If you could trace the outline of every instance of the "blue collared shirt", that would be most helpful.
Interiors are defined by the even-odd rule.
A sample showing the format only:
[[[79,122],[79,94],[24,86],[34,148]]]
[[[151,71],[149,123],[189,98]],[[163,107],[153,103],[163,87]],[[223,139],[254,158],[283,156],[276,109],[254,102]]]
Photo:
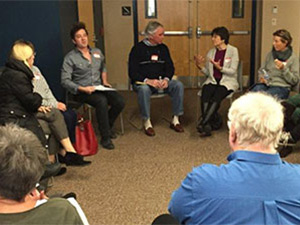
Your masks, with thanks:
[[[280,160],[279,154],[269,154],[247,151],[236,151],[228,156],[229,163],[218,166],[210,164],[204,164],[195,168],[187,176],[180,187],[173,194],[169,206],[170,213],[182,223],[189,224],[300,224],[300,165],[291,164]]]
[[[83,56],[83,54],[76,48],[71,51],[65,56],[61,72],[61,83],[63,87],[73,94],[77,94],[79,86],[95,86],[101,84],[101,73],[106,71],[104,61],[104,57],[100,49],[94,48],[90,48],[91,62]]]

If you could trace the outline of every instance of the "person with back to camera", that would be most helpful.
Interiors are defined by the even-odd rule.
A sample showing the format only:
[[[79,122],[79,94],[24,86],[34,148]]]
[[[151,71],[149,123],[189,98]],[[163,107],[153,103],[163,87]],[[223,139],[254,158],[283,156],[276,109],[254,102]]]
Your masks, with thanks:
[[[46,148],[48,149],[47,141],[45,135],[38,122],[34,114],[39,111],[43,111],[42,98],[38,93],[34,93],[33,90],[32,80],[34,76],[30,68],[33,64],[35,53],[29,42],[24,40],[16,40],[12,46],[10,55],[3,72],[0,77],[0,125],[3,125],[7,123],[14,123],[33,132],[38,137],[45,149],[45,154],[47,154]],[[47,162],[44,178],[54,176],[62,170],[60,163],[51,163]]]
[[[277,99],[265,93],[249,92],[234,101],[228,112],[229,142],[231,152],[227,158],[228,163],[219,165],[206,164],[196,167],[188,174],[179,187],[172,195],[169,205],[169,212],[182,224],[267,224],[300,224],[300,165],[283,162],[275,149],[283,127],[283,107]]]
[[[87,225],[88,222],[82,210],[77,202],[74,198],[70,198],[66,199],[62,198],[48,198],[43,191],[39,192],[37,189],[37,185],[43,173],[44,165],[48,157],[44,154],[44,150],[37,138],[33,133],[14,124],[10,124],[0,127],[0,215],[0,224],[23,224],[69,224],[76,225],[83,224]]]
[[[201,105],[201,116],[197,125],[197,129],[201,136],[210,136],[212,130],[219,129],[222,124],[221,118],[218,114],[218,110],[223,99],[232,92],[238,89],[237,72],[239,61],[238,49],[235,47],[229,44],[229,33],[226,27],[215,27],[211,34],[214,47],[207,53],[206,60],[202,55],[195,56],[195,64],[199,69],[207,78],[202,86]]]
[[[145,34],[146,38],[133,47],[129,55],[129,75],[132,84],[133,90],[137,92],[139,105],[141,114],[144,124],[144,130],[146,135],[150,136],[154,136],[155,134],[150,118],[150,98],[152,94],[156,94],[161,92],[169,94],[172,100],[172,107],[173,115],[170,128],[179,133],[184,132],[184,130],[179,120],[179,116],[183,115],[183,106],[184,88],[182,83],[176,80],[172,80],[174,73],[174,66],[169,51],[168,47],[164,44],[162,42],[164,38],[164,29],[163,25],[155,21],[150,21],[145,28]]]
[[[280,99],[286,99],[289,97],[289,93],[292,87],[297,85],[299,81],[299,59],[293,50],[291,46],[292,41],[292,37],[288,31],[284,29],[280,29],[273,33],[273,46],[272,51],[267,54],[266,58],[258,72],[259,74],[259,81],[250,91],[263,91],[275,96],[276,96]]]
[[[114,122],[123,109],[125,105],[123,97],[116,91],[96,91],[95,86],[102,84],[107,87],[112,87],[108,82],[108,78],[103,55],[99,48],[91,48],[88,44],[88,32],[84,23],[80,22],[74,24],[71,30],[70,35],[75,48],[66,55],[62,66],[61,81],[62,86],[74,95],[75,101],[86,103],[96,108],[96,116],[101,137],[100,143],[104,149],[113,150],[115,147],[111,140],[117,137],[113,129]]]

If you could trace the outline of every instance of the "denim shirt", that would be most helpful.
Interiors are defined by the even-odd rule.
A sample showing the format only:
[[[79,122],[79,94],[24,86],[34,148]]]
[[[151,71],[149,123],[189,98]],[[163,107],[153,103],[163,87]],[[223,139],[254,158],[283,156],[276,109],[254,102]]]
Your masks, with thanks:
[[[98,85],[102,83],[101,78],[101,73],[106,71],[104,60],[104,56],[100,49],[94,48],[90,48],[91,62],[83,56],[83,54],[76,48],[71,51],[65,56],[61,72],[61,83],[63,87],[73,94],[78,94],[78,86],[93,86]]]

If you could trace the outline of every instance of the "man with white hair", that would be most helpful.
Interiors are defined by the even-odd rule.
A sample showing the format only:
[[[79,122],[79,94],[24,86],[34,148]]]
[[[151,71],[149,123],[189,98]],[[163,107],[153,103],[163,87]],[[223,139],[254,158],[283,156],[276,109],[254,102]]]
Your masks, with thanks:
[[[145,39],[135,45],[131,50],[129,57],[129,75],[134,91],[136,91],[138,95],[138,101],[142,118],[144,122],[144,130],[147,136],[154,136],[155,132],[150,121],[150,98],[152,94],[162,93],[166,93],[170,95],[172,100],[172,107],[173,115],[170,128],[178,132],[183,132],[184,130],[179,121],[179,116],[183,115],[183,104],[184,88],[182,83],[176,80],[172,80],[174,73],[174,66],[169,51],[168,47],[164,44],[162,42],[164,38],[164,30],[163,25],[156,21],[150,21],[145,29]]]
[[[228,114],[229,142],[232,151],[228,158],[229,163],[218,166],[210,164],[204,164],[195,168],[187,176],[179,188],[173,194],[169,206],[170,213],[182,224],[300,224],[300,166],[281,161],[280,157],[275,148],[280,136],[283,125],[283,110],[281,104],[274,97],[261,93],[248,93],[233,102]]]

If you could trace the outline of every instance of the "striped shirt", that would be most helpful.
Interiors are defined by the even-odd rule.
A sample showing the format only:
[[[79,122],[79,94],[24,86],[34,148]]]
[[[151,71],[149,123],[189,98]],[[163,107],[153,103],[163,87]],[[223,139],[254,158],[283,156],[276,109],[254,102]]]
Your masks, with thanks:
[[[43,99],[42,102],[42,106],[50,106],[56,108],[57,108],[58,101],[56,99],[53,94],[44,77],[38,67],[34,66],[32,67],[32,71],[35,77],[34,78],[32,81],[32,83],[34,87],[33,91],[41,95]]]

